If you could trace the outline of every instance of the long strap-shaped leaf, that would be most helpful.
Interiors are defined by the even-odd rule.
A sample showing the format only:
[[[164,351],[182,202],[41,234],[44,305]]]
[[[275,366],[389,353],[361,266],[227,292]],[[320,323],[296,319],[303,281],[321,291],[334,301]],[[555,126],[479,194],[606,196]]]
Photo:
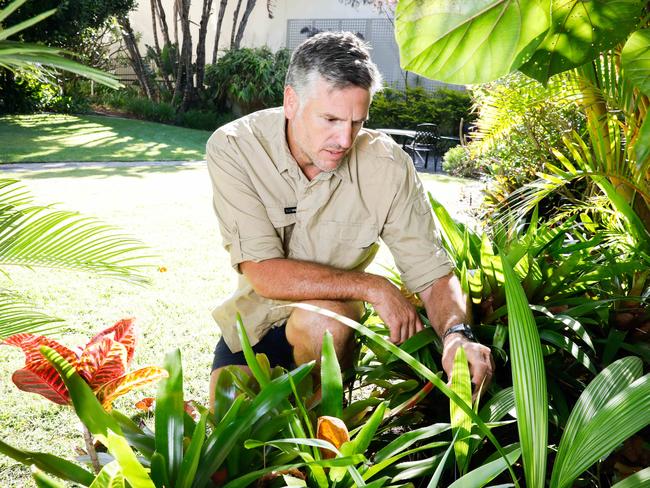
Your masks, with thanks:
[[[553,479],[558,476],[568,454],[578,434],[605,404],[614,396],[622,391],[634,381],[641,376],[643,369],[641,359],[634,357],[627,357],[618,360],[611,364],[597,375],[586,387],[575,405],[567,421],[565,429],[560,442],[555,462]]]
[[[33,465],[44,471],[60,478],[87,486],[93,481],[94,477],[92,473],[81,467],[67,460],[48,453],[27,451],[16,448],[4,442],[0,438],[0,453],[5,455],[25,465]]]
[[[466,473],[471,453],[469,452],[470,442],[469,438],[472,425],[471,419],[455,402],[450,402],[450,417],[452,433],[457,440],[454,443],[454,451],[458,468],[461,474]],[[463,347],[458,347],[454,360],[454,364],[452,372],[451,388],[471,409],[472,403],[472,396],[470,374],[466,355]]]
[[[340,367],[334,346],[332,334],[327,330],[323,337],[321,367],[321,386],[322,390],[321,413],[322,416],[330,416],[342,418],[343,387]]]
[[[160,453],[165,460],[170,480],[176,480],[183,458],[184,408],[182,367],[180,350],[176,349],[168,354],[165,359],[164,366],[170,376],[160,382],[156,401],[155,416],[155,429],[156,451]]]
[[[452,390],[433,372],[427,368],[409,354],[385,339],[365,326],[349,318],[326,309],[309,304],[303,303],[293,303],[285,306],[299,308],[309,311],[318,313],[333,318],[357,331],[381,347],[402,360],[416,372],[424,377],[432,383],[451,400],[459,405],[472,419],[493,444],[499,452],[501,456],[506,457],[506,454],[500,444],[484,421]],[[518,486],[517,482],[517,478],[510,465],[509,470],[514,483]]]
[[[574,480],[586,469],[600,458],[608,454],[620,443],[639,430],[650,424],[650,374],[640,378],[614,396],[588,421],[576,435],[573,443],[569,446],[564,458],[555,467],[551,481],[551,488],[561,488],[571,486]]]
[[[542,350],[538,330],[523,289],[508,261],[502,257],[508,317],[513,384],[518,422],[518,426],[526,483],[529,487],[543,487],[545,482],[548,428],[548,407],[546,381]]]

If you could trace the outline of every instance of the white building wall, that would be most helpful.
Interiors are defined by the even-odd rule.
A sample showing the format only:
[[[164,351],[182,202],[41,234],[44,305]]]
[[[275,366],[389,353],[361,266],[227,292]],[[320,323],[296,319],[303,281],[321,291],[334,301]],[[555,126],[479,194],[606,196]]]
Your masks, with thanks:
[[[274,19],[269,19],[265,0],[258,0],[249,19],[242,42],[243,46],[251,47],[268,46],[274,51],[286,46],[287,20],[291,19],[366,18],[383,18],[384,14],[378,12],[372,7],[365,5],[354,8],[335,0],[275,0],[273,9]],[[134,30],[141,35],[140,45],[144,48],[144,44],[153,45],[153,37],[150,0],[141,0],[137,9],[130,14],[131,23]],[[219,45],[220,51],[229,47],[236,1],[230,0],[224,16]],[[216,18],[220,0],[213,0],[213,12],[210,18],[206,46],[206,61],[211,63],[217,20]],[[195,43],[198,37],[198,26],[201,16],[202,2],[194,0],[190,8],[190,19],[192,23],[192,36]],[[173,0],[163,0],[171,36],[173,40]],[[247,2],[243,0],[240,12],[240,18]],[[159,29],[159,42],[163,41]],[[183,37],[179,30],[179,40]],[[195,44],[192,52],[196,51]]]

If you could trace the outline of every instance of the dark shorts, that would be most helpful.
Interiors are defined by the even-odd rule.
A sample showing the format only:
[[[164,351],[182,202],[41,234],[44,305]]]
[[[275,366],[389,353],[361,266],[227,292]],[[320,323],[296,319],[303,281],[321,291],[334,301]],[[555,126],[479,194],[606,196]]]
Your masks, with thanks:
[[[293,369],[294,365],[292,348],[286,337],[286,323],[281,326],[272,328],[267,333],[253,348],[254,353],[262,353],[266,355],[272,368],[276,366],[281,366],[287,369]],[[218,368],[230,365],[247,365],[243,351],[233,353],[226,344],[222,337],[216,347],[214,353],[214,359],[212,365],[212,371]]]

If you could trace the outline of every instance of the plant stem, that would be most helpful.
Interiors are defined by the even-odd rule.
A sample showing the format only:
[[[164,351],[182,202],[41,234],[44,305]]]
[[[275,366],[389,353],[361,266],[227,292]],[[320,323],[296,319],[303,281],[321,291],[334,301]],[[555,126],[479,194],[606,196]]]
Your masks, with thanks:
[[[97,475],[100,472],[101,468],[97,455],[94,444],[94,440],[92,435],[84,424],[82,424],[82,429],[87,452],[89,456],[94,470]]]

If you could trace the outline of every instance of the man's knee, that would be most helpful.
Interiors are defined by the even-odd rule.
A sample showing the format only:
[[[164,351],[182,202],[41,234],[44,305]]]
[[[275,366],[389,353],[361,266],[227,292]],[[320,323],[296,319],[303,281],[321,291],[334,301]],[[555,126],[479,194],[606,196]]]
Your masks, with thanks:
[[[287,323],[286,330],[287,339],[294,349],[294,355],[297,363],[305,362],[313,359],[319,361],[321,352],[323,336],[327,330],[332,334],[334,346],[340,360],[352,353],[354,330],[337,320],[319,313],[297,308],[292,313]],[[356,321],[360,319],[364,309],[362,302],[348,301],[333,301],[315,300],[303,302],[308,304],[327,309]]]

